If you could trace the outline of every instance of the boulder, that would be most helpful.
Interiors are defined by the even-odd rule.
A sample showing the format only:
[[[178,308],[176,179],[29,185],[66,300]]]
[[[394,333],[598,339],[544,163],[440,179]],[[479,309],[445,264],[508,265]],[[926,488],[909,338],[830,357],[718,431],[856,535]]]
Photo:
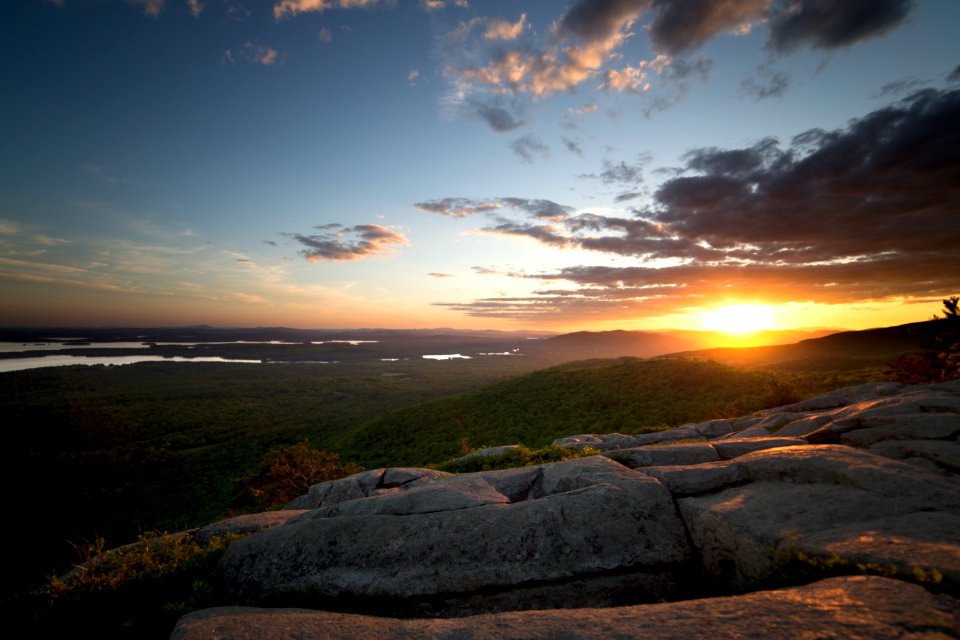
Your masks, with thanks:
[[[340,597],[393,601],[401,610],[427,606],[443,611],[474,607],[522,608],[530,604],[558,606],[569,602],[587,604],[595,597],[606,600],[620,588],[636,597],[660,598],[675,587],[690,556],[686,533],[670,494],[659,481],[602,457],[588,457],[526,469],[470,474],[441,479],[404,491],[327,505],[292,519],[288,523],[238,541],[228,549],[221,563],[225,584],[236,595],[246,598],[292,597],[318,601]],[[473,604],[465,595],[500,591],[500,597],[475,599]],[[592,581],[603,588],[590,589]]]
[[[483,640],[633,638],[652,640],[699,637],[716,639],[773,638],[869,638],[873,640],[901,640],[907,637],[934,639],[956,638],[958,602],[950,597],[932,594],[920,586],[881,577],[854,576],[833,578],[798,587],[734,596],[610,608],[590,608],[496,613],[449,619],[398,619],[298,609],[266,609],[227,607],[197,611],[180,618],[170,640],[229,638],[233,640],[291,640],[310,637],[315,640],[358,640],[378,637],[383,640]]]
[[[642,469],[643,473],[656,478],[664,484],[674,497],[682,497],[702,494],[744,484],[750,481],[749,473],[746,468],[735,461],[723,461],[719,462],[690,465],[647,467]]]
[[[310,487],[307,494],[296,499],[283,508],[288,510],[312,509],[317,507],[391,492],[402,487],[411,487],[451,475],[452,474],[431,469],[403,468],[382,468],[363,472],[340,479],[320,483]]]
[[[799,558],[821,558],[812,564],[815,571],[839,563],[851,570],[863,559],[874,558],[904,574],[933,567],[951,576],[960,568],[960,528],[952,527],[960,513],[960,484],[956,480],[869,452],[838,445],[808,445],[765,450],[738,457],[734,462],[745,469],[752,482],[708,495],[680,498],[679,508],[707,572],[720,584],[743,589],[778,576],[785,564]],[[923,548],[932,566],[921,567],[913,550]],[[936,543],[924,543],[924,529],[934,523],[928,537]]]

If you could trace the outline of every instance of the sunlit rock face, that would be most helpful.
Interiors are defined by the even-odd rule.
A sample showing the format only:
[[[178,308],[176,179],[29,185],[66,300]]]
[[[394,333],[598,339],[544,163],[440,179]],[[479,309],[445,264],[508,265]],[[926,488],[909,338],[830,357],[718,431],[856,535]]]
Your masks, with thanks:
[[[872,640],[900,640],[906,637],[956,638],[956,600],[929,592],[921,586],[881,577],[854,576],[833,578],[800,587],[735,596],[610,608],[585,608],[510,612],[443,619],[400,619],[296,609],[273,609],[228,607],[199,611],[181,618],[171,636],[172,640],[227,638],[234,640],[259,640],[263,638],[311,638],[317,640],[365,640],[369,638],[436,640],[454,638],[468,640],[642,638],[646,640],[670,640],[705,636],[714,638],[868,638]]]
[[[741,611],[744,619],[776,618],[791,637],[809,625],[811,637],[895,637],[917,616],[935,636],[956,623],[957,602],[948,597],[960,593],[960,382],[914,387],[884,383],[843,389],[792,405],[728,420],[714,420],[650,435],[583,434],[556,443],[602,449],[601,455],[534,467],[451,476],[430,470],[382,469],[315,486],[268,529],[231,545],[221,564],[225,582],[238,601],[268,606],[294,606],[420,617],[490,614],[462,627],[455,619],[395,621],[330,613],[223,609],[187,616],[178,627],[175,637],[202,637],[209,628],[300,629],[322,638],[330,629],[395,637],[557,637],[558,629],[571,638],[615,635],[641,620],[648,637],[677,637],[690,623],[736,638],[738,620],[722,633],[713,611]],[[882,576],[833,578],[812,584],[817,578],[867,573]],[[636,605],[664,599],[679,600],[673,604]],[[594,606],[592,610],[531,610]],[[781,589],[792,584],[810,584],[802,589]]]

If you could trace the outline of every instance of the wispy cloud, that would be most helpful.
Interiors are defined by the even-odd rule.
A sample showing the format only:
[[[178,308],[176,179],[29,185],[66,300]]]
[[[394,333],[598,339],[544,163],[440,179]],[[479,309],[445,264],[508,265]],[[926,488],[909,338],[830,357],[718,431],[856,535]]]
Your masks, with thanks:
[[[326,27],[322,27],[318,32],[317,36],[320,41],[326,44],[332,43],[333,36],[331,30]]]
[[[269,46],[247,41],[243,46],[242,50],[242,55],[244,59],[251,63],[269,66],[276,64],[282,61],[282,54],[273,48]]]
[[[366,224],[347,227],[335,223],[314,227],[321,233],[305,234],[294,234],[290,236],[305,247],[299,253],[310,262],[316,262],[320,260],[333,261],[352,261],[374,256],[391,254],[396,247],[409,244],[409,240],[400,232],[394,228],[373,224]]]
[[[120,184],[123,180],[110,174],[101,166],[91,163],[87,163],[83,165],[83,169],[88,173],[112,185]]]
[[[522,33],[526,27],[526,14],[521,14],[520,18],[514,23],[501,19],[490,19],[486,24],[483,35],[483,38],[487,40],[496,40],[509,41],[516,40]]]
[[[166,0],[126,0],[131,4],[141,7],[145,15],[154,18],[160,17],[165,8]]]
[[[336,8],[341,9],[368,8],[378,5],[380,0],[281,0],[274,5],[273,13],[276,20],[293,17],[301,13],[314,12],[320,12]]]
[[[521,161],[528,164],[532,164],[539,157],[544,159],[549,157],[549,147],[535,134],[527,134],[511,141],[510,148]]]
[[[188,8],[191,14],[195,18],[199,18],[204,10],[206,5],[198,0],[187,0]]]

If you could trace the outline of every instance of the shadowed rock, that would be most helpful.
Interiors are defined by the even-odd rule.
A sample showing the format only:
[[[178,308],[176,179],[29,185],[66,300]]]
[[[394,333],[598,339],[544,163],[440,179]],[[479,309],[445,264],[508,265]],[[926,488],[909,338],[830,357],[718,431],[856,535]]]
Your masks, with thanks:
[[[690,558],[686,535],[669,493],[658,481],[600,456],[561,462],[512,473],[476,473],[439,480],[391,495],[370,497],[322,507],[275,528],[232,544],[221,563],[226,585],[238,595],[255,598],[293,592],[321,598],[341,596],[402,599],[433,598],[491,589],[505,591],[523,587],[517,601],[502,597],[498,606],[518,608],[528,601],[541,602],[545,592],[554,606],[574,597],[581,602],[591,593],[582,579],[596,577],[609,586],[611,576],[621,575],[632,591],[644,587],[635,579],[638,574],[651,577],[649,598],[671,587],[662,580]],[[567,582],[577,586],[568,592],[556,587]]]

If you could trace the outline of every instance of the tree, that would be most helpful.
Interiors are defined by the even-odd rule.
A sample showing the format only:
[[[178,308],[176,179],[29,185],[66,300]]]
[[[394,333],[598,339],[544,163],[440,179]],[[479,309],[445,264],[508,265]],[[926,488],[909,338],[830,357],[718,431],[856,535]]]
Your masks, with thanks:
[[[960,311],[958,311],[958,305],[960,305],[960,296],[954,296],[947,299],[942,300],[944,311],[944,319],[953,321],[960,320]]]
[[[297,444],[272,448],[264,456],[256,470],[249,470],[234,481],[239,490],[238,501],[240,506],[253,506],[262,510],[279,507],[306,493],[313,484],[348,476],[364,470],[353,463],[341,463],[338,454],[311,448],[307,439]]]

